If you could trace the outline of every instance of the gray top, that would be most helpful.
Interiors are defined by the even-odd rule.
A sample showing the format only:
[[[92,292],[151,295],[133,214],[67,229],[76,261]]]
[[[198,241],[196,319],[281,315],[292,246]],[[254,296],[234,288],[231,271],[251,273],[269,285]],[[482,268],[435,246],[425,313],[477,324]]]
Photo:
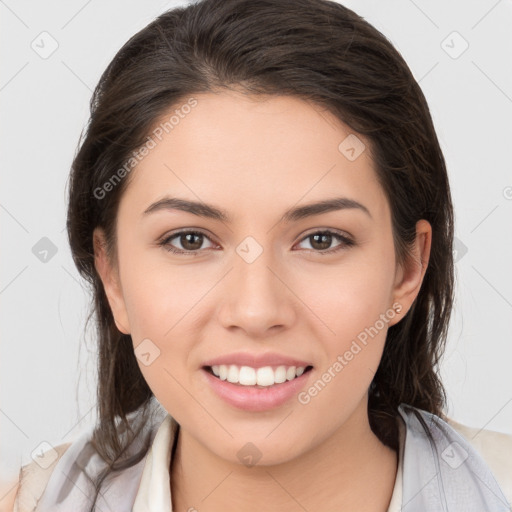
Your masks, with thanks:
[[[399,452],[402,488],[401,511],[409,512],[510,512],[512,509],[489,467],[473,446],[446,422],[437,416],[402,403],[398,409],[404,424]],[[84,512],[89,511],[94,490],[85,473],[94,477],[106,464],[89,442],[91,432],[86,432],[71,444],[56,464],[35,512]],[[106,479],[96,506],[97,511],[132,512],[136,498],[139,503],[144,501],[137,493],[151,489],[151,502],[159,504],[150,511],[172,511],[169,489],[159,489],[170,481],[166,478],[154,479],[157,485],[153,485],[141,480],[146,463],[151,464],[146,455],[134,466]],[[159,428],[164,426],[171,431],[158,434],[165,442],[158,446],[166,450],[164,460],[170,460],[170,446],[177,429],[175,419],[163,423],[161,415],[147,425],[143,431],[153,441]],[[143,445],[139,437],[129,448],[129,453],[133,453]]]

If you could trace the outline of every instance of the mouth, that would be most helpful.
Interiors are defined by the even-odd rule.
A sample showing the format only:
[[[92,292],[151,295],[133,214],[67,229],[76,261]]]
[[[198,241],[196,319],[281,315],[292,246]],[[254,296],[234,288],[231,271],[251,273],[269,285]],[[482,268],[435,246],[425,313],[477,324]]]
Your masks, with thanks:
[[[205,365],[200,368],[205,380],[205,384],[220,398],[229,405],[237,409],[253,413],[274,410],[290,402],[300,391],[306,387],[311,380],[313,365],[298,366],[272,365],[255,367],[247,366],[239,366],[232,364]]]
[[[243,388],[249,388],[264,389],[295,380],[313,369],[311,365],[299,367],[293,366],[264,366],[259,368],[255,368],[247,366],[229,365],[214,365],[212,366],[203,366],[202,369],[220,381],[225,381],[233,385]]]

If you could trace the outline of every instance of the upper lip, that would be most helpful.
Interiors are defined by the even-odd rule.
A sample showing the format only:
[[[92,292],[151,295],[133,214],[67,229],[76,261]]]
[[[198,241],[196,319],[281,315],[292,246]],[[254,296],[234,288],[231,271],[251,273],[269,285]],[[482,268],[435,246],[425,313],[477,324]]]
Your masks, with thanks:
[[[303,367],[312,366],[308,362],[281,354],[270,352],[259,354],[253,354],[246,352],[237,352],[214,358],[204,362],[202,366],[227,365],[248,366],[254,368],[258,368],[266,366],[288,366]]]

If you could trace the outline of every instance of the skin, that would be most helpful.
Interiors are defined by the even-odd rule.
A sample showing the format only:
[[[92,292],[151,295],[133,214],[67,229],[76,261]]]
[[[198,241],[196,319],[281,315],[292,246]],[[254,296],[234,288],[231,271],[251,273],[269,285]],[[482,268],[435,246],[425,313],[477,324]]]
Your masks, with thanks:
[[[154,395],[181,426],[176,456],[173,460],[171,486],[173,509],[268,511],[343,510],[385,511],[390,503],[397,469],[397,453],[382,444],[370,429],[367,412],[368,389],[383,352],[387,328],[402,319],[419,292],[430,254],[431,226],[424,220],[418,222],[416,241],[409,260],[400,266],[395,255],[389,204],[377,178],[368,149],[352,162],[337,147],[353,131],[324,109],[293,97],[252,97],[234,91],[194,95],[198,103],[134,169],[120,203],[117,222],[118,258],[109,262],[102,245],[103,233],[98,227],[94,232],[96,264],[119,330],[132,336],[135,348],[148,337],[161,353],[149,366],[138,364]],[[262,412],[244,412],[222,401],[205,382],[201,367],[207,359],[237,351],[260,352],[275,351],[311,362],[308,388],[347,350],[360,332],[372,325],[397,302],[402,310],[305,406],[294,397],[281,407]],[[227,223],[176,210],[160,211],[144,217],[144,209],[166,195],[213,204],[227,211],[233,220]],[[363,203],[370,215],[356,208],[333,211],[289,223],[278,222],[287,208],[340,196]],[[183,228],[203,230],[207,237],[192,241],[198,256],[171,254],[157,241]],[[324,229],[338,230],[351,236],[355,243],[327,256],[319,253],[344,243],[334,237],[323,246],[309,236]],[[264,249],[252,264],[241,258],[235,248],[249,235]],[[236,454],[250,440],[263,455],[254,467],[246,467]],[[168,243],[185,251],[187,239],[176,237]]]

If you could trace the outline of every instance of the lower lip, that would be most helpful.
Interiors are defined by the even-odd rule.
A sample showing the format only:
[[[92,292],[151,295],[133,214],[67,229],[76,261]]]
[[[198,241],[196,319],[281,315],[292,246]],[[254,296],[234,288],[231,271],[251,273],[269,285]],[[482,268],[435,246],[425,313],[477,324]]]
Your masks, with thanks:
[[[288,381],[263,388],[233,384],[227,381],[223,381],[203,368],[201,370],[204,374],[213,390],[223,399],[228,403],[240,409],[248,411],[263,411],[275,408],[287,402],[289,399],[298,394],[305,385],[312,371],[312,369],[304,373],[300,376]]]

